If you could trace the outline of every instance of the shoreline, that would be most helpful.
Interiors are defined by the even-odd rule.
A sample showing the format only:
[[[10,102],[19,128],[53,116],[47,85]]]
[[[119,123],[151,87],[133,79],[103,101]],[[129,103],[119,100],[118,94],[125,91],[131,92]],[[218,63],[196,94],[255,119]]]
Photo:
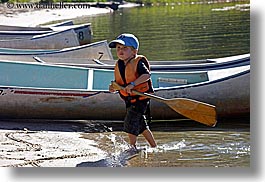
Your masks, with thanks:
[[[99,8],[91,7],[88,9],[34,9],[8,9],[6,5],[4,4],[0,4],[0,13],[1,11],[0,20],[0,24],[3,25],[24,26],[36,26],[50,22],[55,21],[60,21],[72,19],[79,17],[86,16],[92,16],[96,15],[103,14],[113,13],[113,10],[109,8]]]
[[[114,12],[114,10],[110,8],[105,8],[91,7],[83,8],[53,9],[49,9],[23,8],[25,9],[21,8],[20,9],[16,8],[8,8],[8,4],[4,3],[6,4],[1,3],[0,6],[0,25],[24,26],[39,26],[39,25],[55,21],[64,21],[84,16],[92,16],[104,14],[109,14]],[[120,4],[119,8],[130,8],[139,6],[138,4],[132,3],[126,3],[121,5]]]

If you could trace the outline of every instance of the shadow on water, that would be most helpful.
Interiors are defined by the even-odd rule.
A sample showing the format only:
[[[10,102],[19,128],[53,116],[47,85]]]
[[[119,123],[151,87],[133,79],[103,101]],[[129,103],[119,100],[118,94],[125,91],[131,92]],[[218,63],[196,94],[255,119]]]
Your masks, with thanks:
[[[83,162],[79,164],[76,165],[76,167],[109,167],[109,162],[105,159],[101,159],[101,160],[93,162]]]
[[[96,161],[83,162],[79,164],[76,165],[76,167],[123,167],[127,165],[127,161],[137,156],[139,152],[133,149],[127,149],[129,150],[122,151],[118,154],[108,157],[107,158]]]

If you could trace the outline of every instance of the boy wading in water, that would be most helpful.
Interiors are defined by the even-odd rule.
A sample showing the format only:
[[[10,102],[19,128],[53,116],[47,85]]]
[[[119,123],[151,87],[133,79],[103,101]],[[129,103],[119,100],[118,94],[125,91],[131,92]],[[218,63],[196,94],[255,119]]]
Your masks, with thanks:
[[[139,55],[137,55],[139,47],[139,42],[137,38],[132,34],[121,34],[114,40],[109,43],[109,48],[116,48],[117,57],[120,59],[116,62],[114,74],[115,78],[115,82],[125,88],[119,91],[120,97],[125,101],[126,107],[126,115],[124,121],[124,131],[128,134],[130,146],[131,145],[136,149],[136,142],[138,134],[143,134],[143,135],[150,145],[152,147],[156,147],[157,145],[154,138],[152,133],[149,128],[146,122],[145,116],[150,100],[151,99],[141,96],[132,93],[132,89],[141,92],[153,93],[154,92],[150,75],[150,66],[148,61],[146,57]],[[110,84],[109,89],[110,92],[114,92],[116,91],[114,86]]]

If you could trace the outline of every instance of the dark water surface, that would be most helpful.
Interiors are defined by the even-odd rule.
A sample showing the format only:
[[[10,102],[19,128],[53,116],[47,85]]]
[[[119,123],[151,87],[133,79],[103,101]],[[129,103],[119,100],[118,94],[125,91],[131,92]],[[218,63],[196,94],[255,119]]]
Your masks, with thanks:
[[[249,1],[244,1],[222,2],[218,1],[212,2],[202,1],[202,3],[196,4],[186,4],[150,7],[142,7],[121,9],[111,14],[81,18],[74,21],[77,23],[91,22],[94,35],[94,41],[104,40],[102,39],[112,40],[121,33],[128,32],[133,33],[139,37],[140,43],[140,54],[146,55],[149,60],[179,60],[213,58],[250,53],[250,13]],[[154,149],[147,146],[145,140],[140,136],[137,145],[143,150],[125,163],[118,165],[116,164],[121,162],[118,156],[126,144],[127,136],[121,130],[121,124],[117,124],[106,121],[102,131],[101,128],[103,124],[87,127],[95,131],[86,131],[85,137],[105,145],[99,145],[114,158],[107,166],[111,167],[115,166],[144,167],[250,167],[250,122],[249,118],[240,118],[235,121],[231,118],[219,121],[215,128],[210,128],[191,121],[187,122],[167,121],[152,124],[153,133],[158,143],[158,147]],[[108,127],[112,131],[105,131]],[[89,166],[84,163],[83,166]]]
[[[187,4],[179,4],[164,6],[126,8],[116,11],[112,14],[90,17],[84,17],[81,19],[76,19],[77,23],[91,22],[94,35],[94,41],[105,39],[109,41],[114,39],[121,33],[128,32],[133,33],[139,38],[140,44],[140,54],[146,55],[149,60],[180,60],[193,59],[214,58],[249,53],[250,51],[250,1],[246,0],[240,1],[237,0],[232,2],[213,1],[202,1],[201,3]]]

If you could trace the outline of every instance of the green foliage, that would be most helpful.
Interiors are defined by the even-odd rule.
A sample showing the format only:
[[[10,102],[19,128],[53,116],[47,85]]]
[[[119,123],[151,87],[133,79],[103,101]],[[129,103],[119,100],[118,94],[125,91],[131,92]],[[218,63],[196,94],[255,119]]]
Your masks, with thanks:
[[[208,2],[212,2],[214,0],[125,0],[128,2],[136,3],[151,4],[163,4],[170,3],[168,4],[173,3],[177,4],[180,3],[182,4],[185,3],[183,4],[188,3],[188,4],[195,3],[199,3],[204,2],[204,3]],[[234,1],[239,1],[237,0],[231,0]]]

